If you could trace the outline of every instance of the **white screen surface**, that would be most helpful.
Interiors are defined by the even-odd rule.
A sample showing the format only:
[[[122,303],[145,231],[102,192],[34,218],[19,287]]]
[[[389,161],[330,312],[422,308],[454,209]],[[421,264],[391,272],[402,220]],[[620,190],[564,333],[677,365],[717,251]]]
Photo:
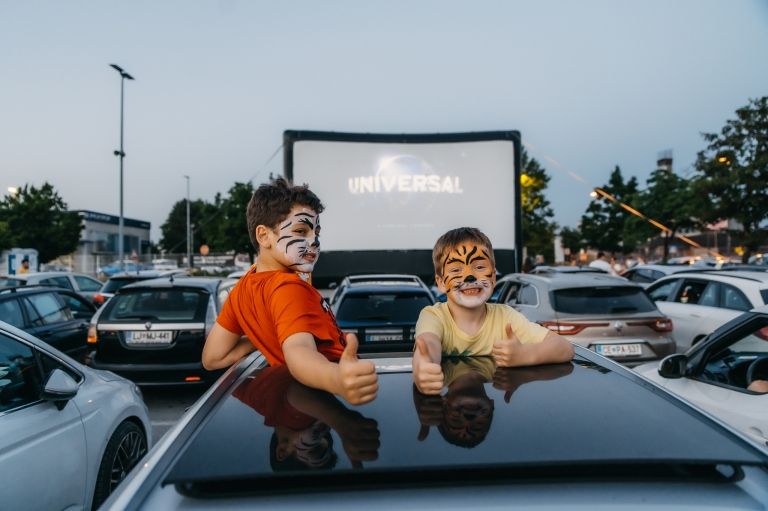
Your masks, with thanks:
[[[508,140],[437,143],[387,143],[299,140],[293,143],[293,183],[299,184],[307,183],[326,206],[320,217],[322,250],[431,250],[437,238],[448,230],[464,226],[477,227],[488,235],[495,249],[515,249],[515,202],[514,143]]]

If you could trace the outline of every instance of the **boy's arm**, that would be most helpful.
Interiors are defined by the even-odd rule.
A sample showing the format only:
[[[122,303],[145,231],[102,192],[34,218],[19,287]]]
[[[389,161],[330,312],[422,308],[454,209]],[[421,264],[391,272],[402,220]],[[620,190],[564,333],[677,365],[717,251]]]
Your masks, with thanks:
[[[439,338],[436,334],[429,332],[423,332],[416,337],[412,365],[412,369],[414,382],[420,393],[431,395],[439,394],[442,390],[444,381],[444,375],[440,366],[441,356],[441,343]]]
[[[338,363],[327,360],[324,355],[317,351],[313,335],[308,332],[300,332],[289,336],[281,345],[288,369],[294,378],[307,386],[327,391],[339,395],[352,405],[363,404],[373,400],[376,396],[378,388],[377,377],[374,364],[369,361],[360,361],[357,357],[357,337],[353,334],[348,334],[346,339],[347,345]]]
[[[208,336],[205,343],[202,354],[202,363],[204,368],[208,371],[229,367],[241,358],[255,350],[255,348],[247,337],[229,331],[217,323],[215,323]]]
[[[505,338],[494,342],[492,354],[498,366],[503,367],[519,367],[570,361],[573,357],[574,351],[570,342],[555,332],[549,331],[541,342],[521,344],[514,333],[511,324],[507,324],[505,330]]]

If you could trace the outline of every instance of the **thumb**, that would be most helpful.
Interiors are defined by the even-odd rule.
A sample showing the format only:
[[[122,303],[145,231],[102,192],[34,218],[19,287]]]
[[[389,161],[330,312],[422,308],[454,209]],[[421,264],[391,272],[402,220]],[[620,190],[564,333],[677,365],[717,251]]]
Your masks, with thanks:
[[[349,361],[357,361],[358,340],[356,334],[352,333],[348,333],[346,336],[346,346],[342,354],[341,359]]]
[[[417,439],[418,441],[422,441],[426,439],[429,433],[430,429],[428,425],[422,425],[418,434]]]
[[[505,328],[505,339],[510,339],[510,340],[515,338],[513,330],[511,323],[508,323]]]
[[[415,341],[417,349],[421,355],[429,359],[429,354],[427,345],[423,338],[419,337],[417,337]]]

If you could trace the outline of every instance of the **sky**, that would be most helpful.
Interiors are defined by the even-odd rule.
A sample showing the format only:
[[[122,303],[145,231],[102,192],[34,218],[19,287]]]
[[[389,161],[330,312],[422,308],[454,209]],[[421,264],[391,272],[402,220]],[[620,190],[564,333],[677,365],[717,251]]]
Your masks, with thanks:
[[[136,79],[125,83],[124,144],[124,216],[151,222],[154,242],[174,202],[185,199],[188,175],[191,198],[212,201],[217,191],[225,195],[235,182],[264,182],[271,173],[282,173],[282,134],[285,129],[387,133],[422,133],[519,130],[527,150],[552,176],[547,193],[560,226],[576,226],[590,200],[590,188],[605,184],[615,165],[644,184],[661,150],[672,149],[676,172],[690,177],[697,152],[706,147],[700,133],[719,131],[749,99],[768,95],[768,0],[533,1],[448,0],[206,1],[0,1],[0,195],[12,186],[52,184],[70,209],[86,209],[115,215],[119,213],[119,164],[112,152],[120,146],[120,76],[108,64],[117,63]]]

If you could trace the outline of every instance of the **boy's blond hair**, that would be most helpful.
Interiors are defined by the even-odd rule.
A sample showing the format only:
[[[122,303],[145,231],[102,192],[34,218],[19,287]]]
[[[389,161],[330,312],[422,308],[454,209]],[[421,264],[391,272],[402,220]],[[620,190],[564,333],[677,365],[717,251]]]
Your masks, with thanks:
[[[433,248],[432,257],[434,267],[436,275],[442,277],[445,258],[451,250],[457,248],[462,242],[473,242],[480,245],[484,245],[487,248],[491,263],[495,268],[495,261],[492,244],[490,240],[483,232],[476,228],[470,227],[461,227],[447,232],[438,238]]]

